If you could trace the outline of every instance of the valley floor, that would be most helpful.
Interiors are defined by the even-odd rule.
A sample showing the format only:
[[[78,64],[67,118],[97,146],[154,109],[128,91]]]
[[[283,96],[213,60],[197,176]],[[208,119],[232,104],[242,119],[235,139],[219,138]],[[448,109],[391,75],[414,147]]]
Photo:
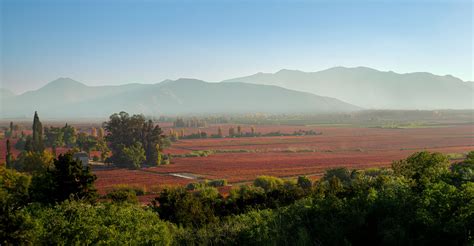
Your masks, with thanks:
[[[359,169],[390,166],[392,161],[404,158],[415,152],[426,150],[450,155],[453,161],[470,151],[474,150],[474,125],[454,125],[450,126],[422,128],[374,128],[315,126],[256,126],[259,132],[273,132],[277,131],[288,133],[301,129],[322,132],[322,135],[300,136],[265,137],[179,140],[165,151],[180,157],[173,157],[173,164],[137,170],[119,169],[108,169],[94,170],[98,178],[96,185],[100,193],[104,194],[115,186],[122,184],[141,187],[151,194],[156,192],[164,185],[181,185],[206,179],[227,179],[230,185],[237,185],[254,180],[257,176],[264,175],[283,177],[295,177],[299,175],[307,175],[314,179],[318,178],[327,168],[344,167]],[[208,151],[210,155],[203,157],[184,157],[188,152]],[[199,129],[215,134],[217,126],[212,126],[206,129]],[[222,187],[221,192],[226,193],[231,187]],[[243,131],[248,131],[249,126],[242,126]],[[226,125],[222,125],[223,132],[227,132]],[[192,132],[192,128],[185,131]]]

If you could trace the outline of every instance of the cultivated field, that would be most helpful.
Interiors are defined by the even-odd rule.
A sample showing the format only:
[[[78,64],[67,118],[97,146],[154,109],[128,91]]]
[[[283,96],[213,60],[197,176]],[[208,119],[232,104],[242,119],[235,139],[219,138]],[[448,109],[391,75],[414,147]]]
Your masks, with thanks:
[[[300,175],[306,175],[316,178],[329,168],[338,167],[359,168],[380,167],[389,166],[392,161],[402,159],[415,152],[425,150],[441,152],[447,154],[463,154],[474,149],[474,125],[453,125],[449,126],[422,128],[388,129],[382,128],[302,126],[257,126],[257,130],[262,133],[278,131],[289,133],[299,129],[320,131],[323,135],[308,136],[261,137],[247,138],[201,139],[180,140],[165,151],[175,155],[182,155],[196,151],[211,151],[210,155],[203,157],[173,157],[173,164],[138,170],[117,169],[113,170],[95,170],[98,177],[96,185],[102,193],[118,184],[127,184],[140,186],[151,190],[160,185],[180,185],[205,179],[227,179],[232,185],[250,181],[260,175],[269,175],[281,177],[292,177]],[[199,130],[214,134],[217,130],[217,125]],[[225,133],[230,125],[220,125]],[[242,126],[242,131],[249,131],[250,126]],[[190,133],[198,129],[185,129]]]

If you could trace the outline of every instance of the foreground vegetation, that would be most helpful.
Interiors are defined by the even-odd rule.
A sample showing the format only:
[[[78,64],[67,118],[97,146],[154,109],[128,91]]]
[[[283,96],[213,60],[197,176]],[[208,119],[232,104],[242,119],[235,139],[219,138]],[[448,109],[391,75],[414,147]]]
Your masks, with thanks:
[[[294,180],[283,180],[278,178],[263,176],[256,179],[253,185],[245,185],[231,191],[228,197],[222,197],[212,185],[199,186],[192,190],[181,188],[164,189],[150,206],[139,206],[132,191],[121,191],[109,196],[106,200],[98,200],[93,185],[95,178],[87,169],[67,155],[55,159],[53,166],[30,175],[5,168],[0,168],[0,244],[151,244],[166,245],[201,244],[224,245],[403,245],[473,245],[474,211],[474,152],[470,153],[462,162],[451,164],[446,156],[438,153],[420,152],[393,164],[391,169],[348,170],[344,168],[330,170],[319,180],[314,182],[304,177]]]

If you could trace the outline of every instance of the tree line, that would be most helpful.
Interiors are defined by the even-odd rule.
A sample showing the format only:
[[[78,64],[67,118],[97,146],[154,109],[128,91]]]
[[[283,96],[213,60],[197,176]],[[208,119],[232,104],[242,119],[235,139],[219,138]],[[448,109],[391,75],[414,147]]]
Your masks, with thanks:
[[[184,129],[176,130],[170,128],[169,135],[171,141],[176,141],[180,139],[194,139],[217,138],[233,138],[256,137],[263,137],[286,136],[309,136],[322,135],[322,132],[318,132],[314,130],[301,130],[303,129],[296,130],[291,133],[284,133],[280,131],[277,131],[265,133],[258,132],[254,126],[250,126],[250,131],[244,131],[242,126],[238,125],[237,127],[229,127],[226,135],[220,125],[217,129],[217,134],[208,134],[206,131],[199,129],[194,133],[191,133],[186,135]]]
[[[21,171],[30,172],[52,165],[53,159],[57,156],[55,148],[64,147],[68,149],[73,153],[81,151],[89,153],[93,150],[100,151],[100,158],[94,155],[94,160],[101,160],[107,163],[112,163],[118,167],[135,168],[139,168],[143,165],[149,166],[167,164],[171,163],[171,155],[165,154],[162,151],[169,146],[170,142],[163,133],[159,125],[155,124],[150,120],[146,120],[143,115],[136,115],[130,116],[127,112],[122,112],[111,115],[108,121],[103,123],[103,127],[97,128],[91,128],[90,134],[83,132],[78,132],[75,127],[67,124],[63,127],[44,127],[38,115],[36,111],[33,120],[32,131],[31,135],[21,134],[14,147],[22,151],[17,157],[12,155],[10,137],[6,141],[7,148],[6,161],[7,166]]]

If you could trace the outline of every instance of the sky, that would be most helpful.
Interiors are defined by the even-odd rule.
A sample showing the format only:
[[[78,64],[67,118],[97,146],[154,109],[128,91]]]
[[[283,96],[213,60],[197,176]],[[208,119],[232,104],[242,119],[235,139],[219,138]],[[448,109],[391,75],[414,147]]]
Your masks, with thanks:
[[[58,77],[69,77],[89,85],[106,85],[132,83],[156,83],[166,79],[195,78],[214,82],[261,72],[276,72],[281,69],[295,69],[305,71],[317,71],[336,66],[356,67],[365,66],[385,71],[393,71],[402,73],[423,71],[441,75],[449,74],[464,80],[473,80],[473,0],[423,0],[302,1],[187,0],[168,1],[134,0],[58,0],[54,1],[32,0],[1,0],[0,86],[16,93],[37,89]]]

